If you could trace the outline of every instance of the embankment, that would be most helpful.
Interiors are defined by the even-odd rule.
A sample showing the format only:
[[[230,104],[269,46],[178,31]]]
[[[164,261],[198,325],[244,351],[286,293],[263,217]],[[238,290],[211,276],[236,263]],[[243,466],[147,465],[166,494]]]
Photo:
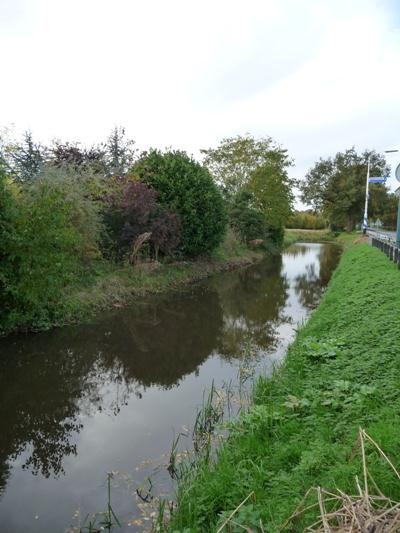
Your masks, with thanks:
[[[227,531],[259,531],[278,532],[285,521],[295,510],[310,487],[320,486],[330,490],[340,489],[349,494],[356,493],[355,475],[362,479],[362,465],[354,447],[360,426],[384,449],[395,465],[400,466],[400,272],[381,252],[364,243],[351,246],[346,250],[321,302],[290,348],[284,364],[271,379],[260,378],[254,387],[253,404],[233,425],[228,439],[220,449],[215,462],[203,461],[180,481],[178,492],[178,508],[169,525],[170,531],[210,532],[218,530],[230,513],[236,509]],[[400,482],[372,447],[366,447],[368,470],[382,493],[396,501],[400,501]],[[292,531],[302,531],[319,516],[318,504],[301,515],[288,527]]]

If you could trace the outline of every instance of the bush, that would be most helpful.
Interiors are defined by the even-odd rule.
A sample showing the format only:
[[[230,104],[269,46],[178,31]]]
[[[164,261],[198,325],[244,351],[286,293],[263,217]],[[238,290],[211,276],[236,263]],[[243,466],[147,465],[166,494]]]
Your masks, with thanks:
[[[180,222],[179,217],[167,208],[157,204],[158,193],[154,189],[139,181],[132,181],[128,178],[121,181],[124,185],[122,191],[115,191],[109,198],[109,204],[104,213],[109,236],[109,249],[113,250],[114,257],[120,259],[129,253],[135,240],[143,233],[152,233],[149,242],[156,259],[160,250],[164,255],[172,253],[179,243],[180,237]]]
[[[31,184],[21,189],[8,222],[9,230],[6,230],[7,254],[6,262],[2,261],[2,271],[3,289],[6,293],[7,307],[3,308],[0,322],[3,331],[14,327],[45,327],[56,321],[63,311],[63,290],[65,286],[81,279],[85,270],[86,261],[98,253],[97,244],[100,228],[96,206],[84,193],[77,182],[49,177],[38,178]],[[1,224],[3,234],[5,224]],[[3,187],[2,199],[5,199]]]
[[[16,206],[10,190],[7,183],[7,179],[2,167],[0,167],[0,299],[1,303],[0,308],[0,324],[7,317],[12,308],[13,301],[11,281],[13,268],[13,250],[17,237],[15,229],[16,211]]]
[[[260,212],[253,208],[251,206],[252,195],[247,192],[240,192],[233,199],[229,214],[230,218],[230,223],[233,228],[239,235],[243,242],[247,243],[252,240],[257,239],[265,239],[266,227],[264,216]]]
[[[139,179],[156,190],[158,194],[157,200],[162,205],[170,209],[180,217],[181,223],[181,251],[188,256],[193,256],[211,251],[219,245],[223,238],[227,219],[222,196],[207,169],[195,161],[184,152],[178,151],[170,151],[162,153],[156,149],[143,153],[132,169]]]
[[[302,212],[296,212],[291,215],[288,220],[286,224],[286,228],[301,229],[307,229],[314,230],[325,229],[326,225],[325,220],[320,216],[307,211]]]

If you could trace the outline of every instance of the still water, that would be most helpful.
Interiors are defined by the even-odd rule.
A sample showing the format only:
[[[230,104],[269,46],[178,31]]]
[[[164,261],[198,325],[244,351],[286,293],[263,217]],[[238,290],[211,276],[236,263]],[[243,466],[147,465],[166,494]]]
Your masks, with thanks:
[[[268,373],[282,358],[296,328],[317,304],[338,261],[341,249],[329,244],[296,244],[280,255],[245,269],[216,276],[182,293],[150,298],[131,307],[105,315],[91,325],[63,328],[40,334],[11,337],[0,341],[0,530],[9,533],[35,532],[46,533],[62,532],[75,521],[73,515],[79,510],[82,516],[89,512],[105,510],[106,500],[106,472],[119,471],[118,482],[112,493],[114,509],[123,525],[122,531],[138,531],[143,526],[127,525],[140,516],[134,493],[156,464],[162,464],[174,438],[186,424],[191,423],[202,400],[204,390],[214,381],[217,387],[236,379],[243,355],[251,353],[259,370]],[[160,483],[168,484],[165,470],[159,473]]]

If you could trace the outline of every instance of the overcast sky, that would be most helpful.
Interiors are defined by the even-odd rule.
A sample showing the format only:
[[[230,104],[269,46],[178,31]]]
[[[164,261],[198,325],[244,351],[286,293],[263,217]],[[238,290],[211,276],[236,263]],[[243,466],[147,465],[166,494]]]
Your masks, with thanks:
[[[140,148],[173,146],[199,156],[199,149],[217,145],[223,137],[246,133],[271,136],[288,149],[296,164],[290,174],[301,178],[314,161],[348,147],[385,149],[400,147],[400,0],[58,0],[0,0],[1,91],[0,106],[0,126],[15,125],[16,133],[30,128],[37,140],[45,142],[58,138],[91,144],[103,140],[114,125],[122,125]],[[388,159],[393,168],[400,160],[400,153]]]

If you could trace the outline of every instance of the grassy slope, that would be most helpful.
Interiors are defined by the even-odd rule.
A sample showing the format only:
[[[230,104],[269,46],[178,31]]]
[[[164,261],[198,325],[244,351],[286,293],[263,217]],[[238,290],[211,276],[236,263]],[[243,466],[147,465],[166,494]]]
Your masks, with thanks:
[[[261,517],[265,531],[275,531],[294,510],[309,487],[319,485],[329,489],[339,488],[353,494],[355,490],[354,475],[362,473],[359,458],[349,461],[359,425],[363,427],[383,448],[396,465],[400,467],[400,272],[381,252],[362,243],[346,250],[321,303],[290,348],[285,364],[270,380],[260,379],[254,389],[254,405],[234,425],[230,437],[220,451],[217,463],[213,467],[199,466],[190,483],[181,483],[178,496],[179,510],[171,524],[171,531],[215,531],[221,512],[234,510],[252,490],[256,494],[235,516],[236,521],[257,531]],[[369,451],[368,462],[370,470],[382,491],[399,502],[400,498],[399,483],[374,452]],[[292,530],[302,530],[306,524],[311,524],[316,511],[310,511],[304,522],[299,521]],[[244,531],[235,527],[230,531]]]
[[[314,230],[292,229],[286,229],[285,232],[284,243],[286,247],[296,242],[314,242],[318,243],[325,242],[331,242],[336,240],[336,235],[328,230]]]
[[[122,307],[134,299],[145,295],[175,289],[194,282],[216,273],[246,265],[261,259],[264,255],[260,252],[251,250],[239,242],[229,231],[223,243],[208,257],[204,257],[192,262],[187,261],[181,262],[160,264],[153,270],[154,264],[139,265],[134,267],[130,265],[116,265],[107,262],[99,263],[96,276],[85,286],[68,287],[65,296],[66,300],[60,324],[84,320],[103,310],[113,307]]]

